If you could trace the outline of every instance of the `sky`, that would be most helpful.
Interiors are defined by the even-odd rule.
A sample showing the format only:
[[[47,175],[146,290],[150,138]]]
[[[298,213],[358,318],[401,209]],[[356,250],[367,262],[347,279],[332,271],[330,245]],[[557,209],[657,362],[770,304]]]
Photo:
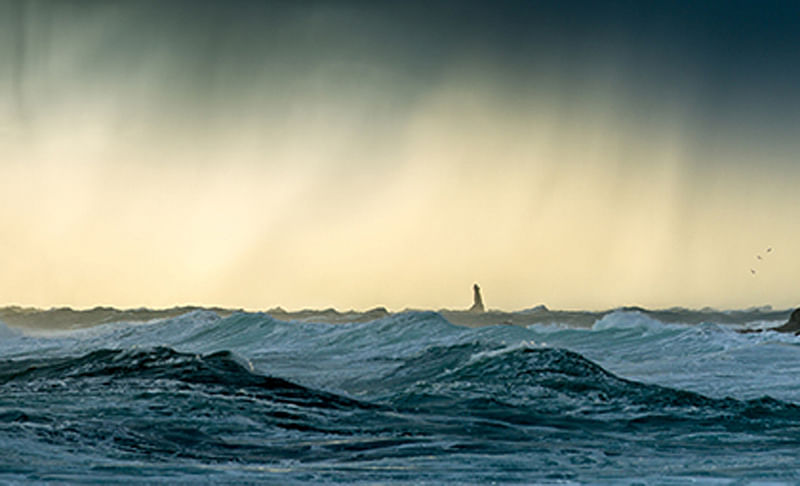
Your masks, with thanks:
[[[603,309],[627,305],[735,308],[798,305],[800,215],[800,3],[786,1],[405,1],[142,1],[0,0],[0,305],[158,307],[191,304],[249,308],[467,308],[471,303],[471,285],[480,282],[487,307],[513,311],[541,304],[560,309]]]

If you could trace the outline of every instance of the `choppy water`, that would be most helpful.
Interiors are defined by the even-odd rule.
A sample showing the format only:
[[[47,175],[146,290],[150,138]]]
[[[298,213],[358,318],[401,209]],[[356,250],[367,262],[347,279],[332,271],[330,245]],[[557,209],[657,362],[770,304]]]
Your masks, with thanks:
[[[779,482],[800,482],[800,338],[775,333],[739,334],[729,325],[664,323],[645,312],[621,311],[605,315],[588,330],[556,325],[459,327],[434,312],[407,312],[368,322],[345,324],[282,322],[263,314],[237,313],[224,318],[211,311],[196,311],[150,323],[111,323],[80,330],[33,334],[0,327],[0,482],[191,483],[322,483],[415,484],[566,483],[653,484]],[[748,326],[765,326],[782,322],[763,322],[755,314]]]

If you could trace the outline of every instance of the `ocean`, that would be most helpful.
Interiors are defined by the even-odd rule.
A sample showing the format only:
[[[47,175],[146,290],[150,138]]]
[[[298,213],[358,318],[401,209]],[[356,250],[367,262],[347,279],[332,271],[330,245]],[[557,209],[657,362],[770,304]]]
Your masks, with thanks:
[[[768,331],[742,334],[739,329],[773,327],[785,322],[790,310],[753,309],[740,311],[619,309],[605,312],[559,312],[541,308],[509,313],[492,312],[477,316],[449,311],[338,313],[333,311],[260,313],[194,308],[160,314],[114,311],[35,311],[6,308],[0,315],[0,483],[191,484],[754,484],[800,483],[800,337]]]

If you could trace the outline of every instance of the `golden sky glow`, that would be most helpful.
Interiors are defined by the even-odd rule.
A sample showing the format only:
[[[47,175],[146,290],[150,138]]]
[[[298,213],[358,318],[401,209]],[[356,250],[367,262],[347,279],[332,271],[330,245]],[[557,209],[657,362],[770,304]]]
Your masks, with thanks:
[[[512,310],[544,303],[553,308],[603,308],[624,305],[704,307],[793,306],[800,258],[793,250],[800,239],[798,142],[787,129],[764,132],[769,113],[755,113],[758,124],[723,115],[746,113],[747,104],[711,111],[697,107],[706,89],[698,72],[684,72],[678,92],[654,92],[643,98],[630,89],[639,67],[614,51],[586,63],[577,74],[544,62],[520,74],[479,50],[453,54],[433,78],[425,65],[409,74],[351,39],[336,46],[336,55],[291,68],[274,52],[262,52],[262,63],[247,70],[222,54],[198,68],[181,56],[197,39],[157,30],[161,41],[152,50],[132,48],[125,11],[96,7],[96,16],[51,17],[49,31],[36,19],[41,10],[25,11],[27,22],[11,39],[25,44],[25,57],[0,49],[0,54],[17,60],[14,69],[1,74],[0,131],[0,297],[4,304],[139,307],[190,303],[265,309],[273,306],[359,308],[468,307],[472,282],[481,282],[488,307]],[[283,35],[329,36],[326,11],[305,12]],[[115,41],[130,63],[113,58]],[[349,24],[333,14],[333,30]],[[224,33],[212,40],[228,50]]]

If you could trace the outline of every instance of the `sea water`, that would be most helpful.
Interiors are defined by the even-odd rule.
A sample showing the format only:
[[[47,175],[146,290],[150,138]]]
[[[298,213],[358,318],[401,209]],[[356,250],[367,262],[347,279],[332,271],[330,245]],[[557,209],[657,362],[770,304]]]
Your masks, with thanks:
[[[0,326],[0,482],[136,483],[409,484],[709,484],[796,483],[800,475],[800,338],[771,332],[741,334],[736,328],[778,325],[757,313],[740,325],[701,321],[687,311],[666,323],[645,310],[606,312],[586,329],[552,322],[521,326],[497,324],[471,328],[454,325],[437,312],[403,312],[363,323],[283,322],[262,313],[236,313],[223,317],[212,311],[197,310],[175,317],[147,322],[114,322],[81,329],[45,333]]]

